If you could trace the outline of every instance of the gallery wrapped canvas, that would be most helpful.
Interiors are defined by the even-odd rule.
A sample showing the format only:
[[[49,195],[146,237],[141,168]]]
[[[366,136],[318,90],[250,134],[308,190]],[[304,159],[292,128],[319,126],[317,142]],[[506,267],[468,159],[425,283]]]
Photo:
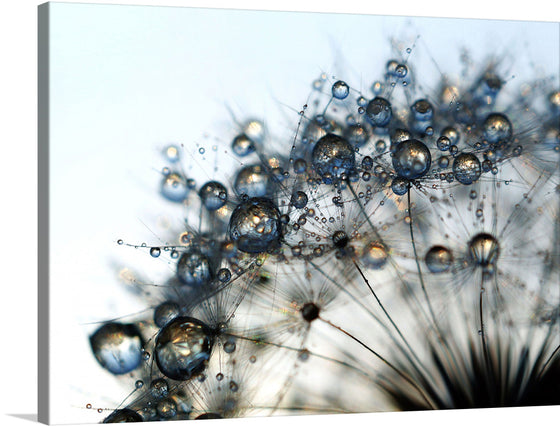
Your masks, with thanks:
[[[40,309],[40,421],[52,423],[108,423],[555,405],[560,405],[559,159],[560,137],[559,27],[557,23],[141,6],[49,3],[39,7],[39,108],[40,300],[49,302]]]

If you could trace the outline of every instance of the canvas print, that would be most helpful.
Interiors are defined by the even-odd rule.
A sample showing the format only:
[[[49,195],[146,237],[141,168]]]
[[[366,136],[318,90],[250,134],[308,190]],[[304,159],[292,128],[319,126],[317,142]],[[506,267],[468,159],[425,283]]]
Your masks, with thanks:
[[[48,206],[48,246],[39,259],[48,259],[48,273],[40,278],[40,293],[48,289],[48,311],[42,319],[44,329],[42,384],[48,384],[48,395],[40,394],[40,419],[53,424],[133,422],[528,406],[560,405],[560,279],[559,165],[560,138],[559,23],[112,5],[48,3],[39,7],[40,63],[40,155],[41,206]]]

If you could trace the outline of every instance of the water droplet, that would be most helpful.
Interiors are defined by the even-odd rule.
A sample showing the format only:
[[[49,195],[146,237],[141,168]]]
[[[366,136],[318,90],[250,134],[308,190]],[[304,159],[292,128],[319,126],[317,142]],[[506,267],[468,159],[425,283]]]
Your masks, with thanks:
[[[179,150],[177,146],[173,145],[168,145],[164,150],[164,155],[169,162],[172,163],[176,163],[180,158]]]
[[[164,327],[165,325],[179,315],[180,308],[178,304],[171,301],[167,301],[160,304],[155,308],[154,313],[154,323],[160,328]]]
[[[492,113],[487,117],[482,126],[483,134],[485,139],[490,143],[509,142],[512,136],[512,127],[511,123],[507,117],[503,114],[499,113]]]
[[[232,142],[231,146],[233,153],[240,157],[244,157],[254,152],[255,152],[255,146],[252,140],[245,135],[246,134],[242,134],[235,137]]]
[[[349,86],[343,81],[338,81],[333,84],[332,89],[332,93],[333,97],[334,97],[341,100],[346,98],[348,96],[349,92]]]
[[[437,146],[440,151],[448,151],[451,144],[451,142],[449,138],[445,136],[441,136],[437,141]]]
[[[450,141],[450,145],[457,145],[459,141],[460,137],[460,136],[459,132],[453,127],[449,126],[442,130],[441,135],[442,137],[446,137]]]
[[[229,354],[233,353],[234,352],[236,348],[236,344],[234,340],[231,337],[224,345],[224,351]]]
[[[236,382],[232,381],[230,381],[229,385],[229,389],[233,392],[237,392],[239,388],[238,384]]]
[[[162,328],[156,338],[155,349],[155,360],[158,367],[163,374],[175,380],[182,381],[187,380],[203,371],[210,356],[213,343],[211,332],[207,325],[196,319],[188,317],[177,317]]]
[[[376,97],[368,103],[366,110],[366,118],[372,126],[379,127],[384,127],[388,125],[392,117],[392,108],[390,103],[385,99],[380,97]]]
[[[480,162],[475,154],[469,153],[461,153],[454,159],[453,166],[453,174],[455,178],[461,183],[465,185],[469,185],[478,180],[481,174],[481,167]]]
[[[136,390],[137,389],[139,389],[143,387],[144,386],[144,382],[141,380],[137,380],[135,383]]]
[[[416,179],[422,177],[428,172],[431,165],[431,155],[429,150],[423,142],[414,139],[412,139],[398,144],[395,150],[392,161],[395,172],[401,177],[408,179]]]
[[[200,188],[199,192],[199,196],[206,209],[210,211],[214,211],[220,209],[226,204],[227,200],[227,190],[224,185],[219,182],[215,181],[210,181],[205,184]]]
[[[248,253],[257,253],[264,252],[278,246],[281,233],[280,213],[278,209],[270,199],[264,198],[251,198],[240,203],[233,212],[230,219],[228,233],[231,240],[237,243],[238,250]]]
[[[480,233],[473,237],[468,244],[469,254],[471,262],[479,266],[488,271],[488,270],[492,269],[498,258],[500,250],[498,242],[496,238],[490,234],[486,233]]]
[[[347,173],[353,169],[355,164],[355,153],[348,141],[341,137],[334,134],[327,134],[318,141],[312,151],[312,164],[318,174],[322,177],[324,182],[329,183],[334,179],[340,179],[342,175]]]
[[[383,267],[387,262],[388,256],[387,250],[385,246],[379,242],[371,242],[364,247],[361,258],[363,263],[368,267],[374,269],[379,269]]]
[[[115,375],[119,375],[131,372],[140,365],[142,357],[142,340],[138,330],[133,324],[107,323],[100,327],[96,331],[90,338],[90,343],[93,353],[100,365]]]
[[[425,262],[429,270],[433,273],[441,273],[447,271],[451,265],[453,261],[453,259],[451,251],[445,247],[441,246],[433,246],[427,253],[425,257]]]
[[[228,282],[231,278],[232,275],[230,270],[226,268],[223,268],[219,270],[217,276],[219,281],[223,283],[224,283]]]
[[[408,179],[400,177],[395,177],[397,178],[394,178],[391,184],[391,188],[394,194],[400,196],[401,196],[407,193],[410,185],[410,181]]]
[[[407,66],[403,64],[400,64],[396,67],[395,72],[396,76],[399,78],[404,78],[408,74],[408,70]]]
[[[182,202],[187,197],[189,190],[186,180],[180,173],[176,172],[171,172],[164,177],[161,183],[161,194],[166,198],[171,201],[176,202]]]
[[[246,195],[249,197],[264,197],[269,189],[269,183],[270,181],[269,176],[261,165],[250,165],[242,168],[238,173],[235,179],[233,187],[235,191],[238,195]]]
[[[124,243],[122,239],[118,239],[120,240],[117,240],[118,245],[122,245]]]
[[[347,127],[344,132],[344,136],[350,144],[354,147],[361,147],[365,145],[369,139],[369,135],[367,130],[364,125],[360,124],[355,124]]]
[[[295,208],[300,209],[304,208],[307,205],[308,201],[308,197],[306,193],[302,191],[297,191],[292,194],[291,200],[290,204],[291,203]]]
[[[216,376],[217,381],[221,381],[225,378],[224,377],[223,373],[218,373]]]
[[[185,285],[194,286],[201,286],[211,281],[214,276],[214,269],[210,258],[193,248],[193,249],[182,254],[177,264],[177,276]]]
[[[161,253],[161,251],[159,247],[152,247],[150,250],[150,255],[155,258],[159,257]]]

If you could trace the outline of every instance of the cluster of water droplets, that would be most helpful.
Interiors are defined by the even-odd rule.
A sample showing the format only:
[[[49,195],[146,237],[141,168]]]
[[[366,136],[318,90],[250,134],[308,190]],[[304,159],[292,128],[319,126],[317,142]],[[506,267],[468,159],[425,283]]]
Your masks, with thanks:
[[[171,274],[165,283],[159,283],[157,302],[150,307],[150,316],[134,322],[112,322],[101,325],[91,336],[91,348],[99,364],[113,375],[133,375],[136,389],[104,422],[218,418],[259,414],[289,413],[296,407],[312,412],[411,409],[399,407],[398,389],[419,407],[439,408],[460,406],[452,392],[436,391],[442,379],[425,367],[431,363],[425,342],[442,349],[447,365],[457,363],[446,333],[452,333],[457,318],[463,324],[455,345],[459,348],[476,334],[475,344],[489,364],[489,347],[502,328],[524,327],[537,334],[558,330],[558,320],[546,314],[557,308],[558,238],[558,176],[560,92],[543,78],[528,95],[511,88],[509,104],[499,104],[500,95],[509,89],[498,65],[490,62],[457,83],[442,75],[436,92],[425,91],[411,64],[412,48],[403,48],[399,58],[388,61],[366,94],[336,77],[321,75],[312,85],[312,94],[294,119],[292,135],[279,142],[267,132],[264,120],[251,119],[237,125],[223,150],[240,160],[235,170],[228,171],[229,180],[214,178],[204,181],[185,173],[182,147],[170,145],[163,150],[168,165],[162,171],[160,190],[162,199],[185,208],[185,228],[176,231],[173,243],[150,245],[118,241],[169,265]],[[527,304],[513,314],[501,311],[512,301],[516,302],[522,293]],[[539,259],[534,278],[519,270],[528,259]],[[347,390],[347,398],[331,399],[328,388]],[[532,229],[540,239],[524,246],[522,240]],[[310,395],[316,373],[311,365],[320,372],[319,388]],[[548,319],[547,325],[531,323],[538,318]],[[200,146],[199,155],[208,155],[208,150]]]

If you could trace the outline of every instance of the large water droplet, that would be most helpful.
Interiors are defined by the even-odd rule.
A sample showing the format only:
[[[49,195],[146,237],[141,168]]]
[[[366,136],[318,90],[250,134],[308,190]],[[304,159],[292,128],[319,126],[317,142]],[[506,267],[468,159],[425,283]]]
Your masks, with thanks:
[[[423,176],[428,172],[431,165],[431,155],[429,150],[423,142],[414,139],[413,139],[399,143],[395,149],[392,161],[395,171],[399,176],[410,180],[419,178]]]
[[[248,253],[257,253],[264,252],[278,246],[281,233],[280,213],[278,209],[270,199],[264,198],[252,198],[240,203],[235,209],[231,215],[228,232],[230,239],[236,243],[239,250]]]
[[[347,140],[339,136],[332,134],[327,134],[318,141],[313,149],[312,156],[312,163],[315,170],[324,180],[328,177],[331,179],[339,179],[343,174],[347,174],[354,168],[355,162],[355,152]]]
[[[366,110],[366,117],[372,126],[379,127],[384,127],[388,125],[392,117],[392,108],[390,103],[385,99],[380,97],[376,97],[368,103]]]
[[[132,371],[140,365],[142,358],[142,340],[138,330],[133,324],[107,323],[99,328],[90,338],[90,343],[93,353],[100,364],[107,370],[116,375],[124,374]]]
[[[210,358],[213,342],[212,334],[208,326],[202,322],[196,319],[188,317],[177,317],[162,328],[156,338],[155,349],[154,354],[156,363],[161,372],[168,377],[180,381],[187,380],[200,373],[205,369],[206,363]]]
[[[213,277],[214,273],[213,267],[210,258],[194,249],[182,254],[177,264],[177,277],[185,284],[191,286],[201,286],[211,281]]]
[[[484,122],[482,127],[484,136],[486,140],[490,143],[505,142],[509,142],[512,136],[512,127],[511,123],[508,118],[504,115],[500,113],[493,113],[488,116]]]
[[[469,185],[476,181],[480,177],[481,173],[481,165],[479,161],[475,154],[469,153],[461,153],[454,159],[453,166],[453,174],[455,178],[461,183],[465,185]]]

